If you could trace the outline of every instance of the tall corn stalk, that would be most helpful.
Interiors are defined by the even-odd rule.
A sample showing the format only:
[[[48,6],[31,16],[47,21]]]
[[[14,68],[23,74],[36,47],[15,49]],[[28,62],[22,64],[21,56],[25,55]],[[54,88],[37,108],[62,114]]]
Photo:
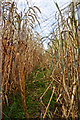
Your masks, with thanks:
[[[2,29],[2,90],[3,100],[6,99],[8,105],[8,102],[9,96],[12,92],[15,96],[17,90],[19,91],[21,95],[22,101],[23,106],[26,117],[27,118],[29,118],[29,116],[27,112],[26,106],[25,93],[25,89],[26,77],[28,80],[28,74],[33,70],[36,65],[40,64],[40,60],[39,56],[42,56],[42,53],[40,53],[44,50],[41,50],[39,53],[40,49],[43,49],[39,44],[38,46],[37,40],[38,42],[38,38],[35,39],[34,29],[34,25],[36,21],[37,21],[40,26],[40,24],[37,17],[36,11],[38,11],[40,14],[41,12],[37,6],[29,7],[28,5],[28,9],[26,12],[24,8],[24,12],[18,13],[17,8],[17,6],[15,2],[4,2],[3,0],[1,4],[2,8],[2,22],[3,20],[1,31]],[[36,55],[36,58],[34,55],[34,51]],[[35,61],[34,58],[35,57]]]
[[[2,19],[1,14],[1,2],[0,0],[0,119],[2,119],[2,92],[1,91],[2,91],[1,87],[2,81],[2,51],[1,50],[2,46],[1,33],[1,28],[2,24],[1,19]]]
[[[63,82],[62,84],[64,89],[62,90],[64,90],[64,94],[62,94],[63,97],[61,99],[62,108],[63,112],[63,116],[67,118],[70,116],[72,116],[73,120],[76,116],[77,112],[79,112],[76,106],[76,101],[77,103],[78,98],[76,98],[77,90],[78,85],[79,87],[79,46],[78,29],[77,22],[75,18],[75,8],[74,3],[70,3],[72,4],[69,6],[71,10],[70,9],[70,13],[68,13],[67,19],[65,15],[65,19],[63,15],[64,14],[63,11],[60,10],[57,3],[56,4],[56,5],[59,11],[59,16],[62,17],[58,19],[61,19],[61,26],[58,26],[60,38],[59,41],[63,41],[59,43],[62,45],[60,46],[64,46],[62,48],[62,52],[58,55],[63,54],[63,57],[59,56],[59,58],[62,58],[62,62],[61,64],[63,72],[62,76],[63,78]],[[70,18],[70,22],[69,20]],[[67,93],[67,97],[66,95]],[[55,75],[54,76],[55,78]]]
[[[54,65],[51,66],[53,66],[52,73],[50,79],[52,82],[52,84],[55,88],[55,93],[57,97],[57,98],[56,102],[59,103],[60,108],[56,108],[53,115],[56,114],[56,109],[60,110],[59,111],[59,115],[58,113],[60,119],[65,118],[67,119],[71,117],[73,119],[77,118],[79,119],[79,99],[79,88],[80,84],[79,83],[80,79],[79,68],[79,35],[78,22],[75,17],[76,15],[77,8],[78,4],[77,3],[75,7],[73,2],[72,2],[65,8],[61,10],[60,9],[57,3],[55,3],[56,6],[58,10],[58,12],[56,15],[57,24],[57,28],[54,29],[52,35],[51,33],[51,38],[48,38],[51,40],[52,46],[51,44],[51,49],[53,52],[52,58],[53,58]],[[54,85],[54,81],[56,84],[56,85]],[[45,114],[44,112],[43,119]],[[52,61],[51,64],[53,64]],[[55,59],[57,58],[57,60]],[[56,56],[57,54],[57,57]],[[57,84],[57,87],[56,86]],[[54,117],[55,119],[55,116]]]

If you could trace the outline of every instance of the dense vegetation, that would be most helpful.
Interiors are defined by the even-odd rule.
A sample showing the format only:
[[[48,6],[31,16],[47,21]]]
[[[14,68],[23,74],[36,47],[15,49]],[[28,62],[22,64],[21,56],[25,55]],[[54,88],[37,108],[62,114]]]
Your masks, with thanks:
[[[1,6],[2,14],[1,12],[2,24],[2,30],[1,28],[2,34],[2,101],[3,99],[2,106],[3,110],[2,108],[3,119],[18,118],[16,119],[33,118],[38,118],[61,119],[65,118],[66,119],[70,118],[74,119],[80,117],[80,76],[79,72],[80,62],[79,64],[80,58],[80,47],[79,43],[80,41],[79,34],[80,34],[78,22],[75,18],[78,4],[77,3],[75,7],[73,2],[68,5],[67,8],[65,8],[61,10],[60,9],[57,3],[55,3],[56,7],[57,7],[58,11],[56,14],[56,27],[53,31],[49,36],[45,36],[43,37],[39,35],[38,31],[36,32],[34,31],[35,23],[37,22],[40,27],[40,23],[38,19],[38,15],[42,13],[41,12],[40,9],[36,6],[29,6],[29,4],[27,1],[27,11],[25,8],[23,12],[19,13],[18,14],[17,6],[15,2],[6,2],[2,1]],[[44,50],[43,45],[43,41],[47,39],[51,42],[48,43],[49,48],[46,50]]]

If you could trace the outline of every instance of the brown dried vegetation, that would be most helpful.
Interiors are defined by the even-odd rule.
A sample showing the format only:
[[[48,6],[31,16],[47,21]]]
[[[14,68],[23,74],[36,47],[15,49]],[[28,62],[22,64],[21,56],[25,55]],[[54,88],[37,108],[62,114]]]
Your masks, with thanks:
[[[40,60],[43,55],[42,54],[43,52],[43,48],[41,44],[40,46],[38,41],[37,43],[37,36],[35,39],[34,29],[34,25],[35,21],[37,21],[39,25],[40,24],[37,18],[36,11],[38,11],[40,12],[39,8],[38,8],[35,6],[31,7],[27,6],[29,7],[27,11],[24,11],[24,15],[21,11],[21,13],[18,13],[17,8],[17,6],[15,2],[2,2],[2,84],[3,100],[5,96],[7,100],[8,98],[10,93],[13,92],[13,94],[16,94],[16,90],[18,90],[20,91],[23,105],[26,117],[28,118],[29,117],[27,112],[25,100],[25,81],[26,77],[28,80],[28,75],[35,67],[36,65],[37,67],[39,63],[40,65],[41,60]],[[31,20],[30,18],[31,16]]]
[[[37,6],[29,7],[28,5],[28,10],[20,13],[17,12],[17,6],[15,2],[2,2],[2,85],[3,99],[6,98],[6,101],[7,100],[10,93],[13,92],[15,95],[17,90],[19,90],[21,94],[22,101],[26,117],[29,118],[29,116],[27,112],[25,98],[25,80],[28,79],[28,74],[38,65],[42,67],[45,66],[49,72],[48,77],[49,77],[51,82],[43,94],[40,99],[42,104],[43,105],[45,110],[41,114],[41,118],[45,118],[47,113],[47,111],[50,119],[54,117],[58,109],[57,106],[53,114],[50,110],[48,113],[48,109],[49,107],[54,94],[56,94],[57,100],[56,98],[56,103],[60,104],[59,105],[59,113],[58,115],[60,119],[64,118],[68,119],[70,117],[74,118],[78,117],[79,119],[80,95],[80,74],[79,70],[80,64],[80,43],[79,45],[80,40],[79,36],[80,32],[78,26],[78,22],[75,18],[75,11],[77,11],[77,7],[78,5],[77,3],[75,7],[73,3],[69,4],[66,9],[60,10],[57,3],[56,3],[59,13],[56,13],[57,27],[57,28],[53,30],[53,33],[51,33],[51,38],[49,37],[51,45],[48,46],[50,47],[44,54],[43,46],[40,42],[40,36],[36,35],[36,37],[35,38],[34,27],[35,22],[36,20],[40,26],[35,10],[36,11],[37,10],[40,14],[41,12]],[[53,85],[52,89],[52,93],[49,102],[47,106],[43,103],[42,99],[48,90],[51,86],[51,84]]]

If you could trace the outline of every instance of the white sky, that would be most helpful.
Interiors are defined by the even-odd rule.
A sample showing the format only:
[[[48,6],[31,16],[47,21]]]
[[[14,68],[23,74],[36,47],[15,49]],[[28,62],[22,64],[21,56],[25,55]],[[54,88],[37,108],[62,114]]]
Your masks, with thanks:
[[[30,5],[32,6],[33,5],[37,5],[35,6],[39,7],[40,11],[41,9],[41,13],[40,20],[41,28],[37,27],[36,28],[40,34],[44,36],[48,34],[50,33],[48,32],[50,32],[52,27],[51,26],[55,21],[54,17],[55,19],[55,13],[57,10],[56,5],[55,7],[54,1],[58,3],[59,7],[61,8],[70,2],[72,1],[70,0],[28,0]],[[19,10],[23,10],[25,6],[26,7],[27,7],[26,4],[26,0],[14,0],[17,1]],[[46,47],[47,47],[47,46],[45,43]]]
[[[38,6],[41,11],[41,15],[40,19],[42,31],[44,31],[44,28],[47,33],[48,31],[49,30],[52,23],[54,23],[54,19],[55,13],[57,10],[55,5],[54,2],[55,1],[58,3],[59,7],[63,7],[63,6],[71,1],[72,0],[28,0],[30,4],[30,5],[34,5],[33,4],[37,6],[37,8]],[[24,7],[28,7],[26,5],[26,0],[14,0],[17,1],[19,10],[23,10]],[[48,29],[46,29],[47,26]],[[42,34],[44,33],[42,32],[41,32]]]

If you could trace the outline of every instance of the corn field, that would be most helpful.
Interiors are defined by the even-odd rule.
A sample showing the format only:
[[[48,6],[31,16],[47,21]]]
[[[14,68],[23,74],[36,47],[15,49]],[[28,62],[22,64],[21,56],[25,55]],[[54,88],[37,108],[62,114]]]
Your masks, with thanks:
[[[28,96],[26,94],[26,83],[29,79],[29,74],[31,74],[33,70],[34,71],[37,66],[40,68],[44,69],[44,67],[47,71],[46,75],[49,80],[48,79],[48,84],[45,90],[41,94],[39,99],[43,108],[41,111],[39,118],[44,119],[48,116],[49,119],[55,119],[55,115],[59,117],[59,119],[63,119],[64,118],[68,120],[70,118],[75,119],[80,118],[80,25],[78,20],[76,17],[76,15],[78,11],[78,7],[80,3],[76,3],[76,6],[73,1],[69,5],[62,9],[61,10],[56,2],[55,4],[58,10],[55,15],[56,25],[56,26],[50,34],[50,36],[47,36],[50,42],[48,44],[49,48],[46,50],[44,50],[42,41],[46,36],[44,38],[36,32],[34,30],[35,25],[36,21],[39,26],[40,26],[40,22],[38,19],[38,14],[41,14],[41,13],[40,9],[36,6],[31,7],[28,2],[26,3],[27,7],[28,8],[23,10],[25,11],[19,13],[18,11],[16,2],[9,2],[1,1],[1,18],[0,16],[1,22],[1,37],[0,42],[2,41],[1,49],[2,63],[2,82],[1,86],[2,96],[2,103],[3,103],[9,105],[10,98],[9,98],[12,93],[14,97],[15,96],[19,93],[20,93],[22,104],[26,118],[26,119],[30,118],[28,111],[28,109],[26,103],[26,97],[28,100]],[[56,100],[54,101],[58,104],[57,105],[53,111],[49,109],[50,107],[51,102],[53,99],[55,94],[56,96]],[[50,88],[51,92],[47,105],[45,105],[44,98]],[[3,104],[2,105],[2,118],[4,115],[3,109],[4,110]],[[37,15],[36,13],[37,11],[38,13]],[[35,74],[34,77],[36,76]]]

